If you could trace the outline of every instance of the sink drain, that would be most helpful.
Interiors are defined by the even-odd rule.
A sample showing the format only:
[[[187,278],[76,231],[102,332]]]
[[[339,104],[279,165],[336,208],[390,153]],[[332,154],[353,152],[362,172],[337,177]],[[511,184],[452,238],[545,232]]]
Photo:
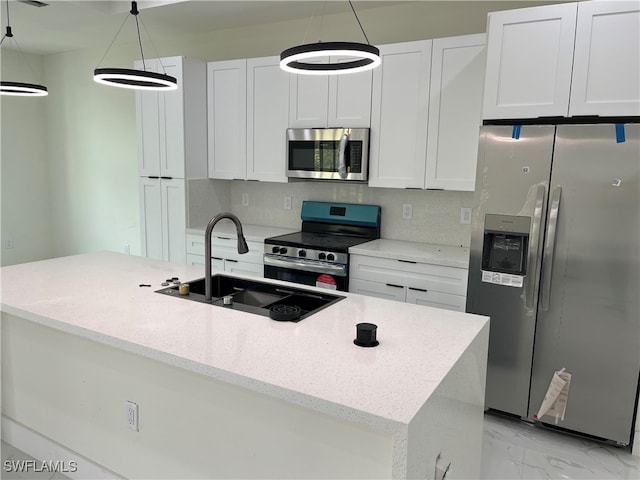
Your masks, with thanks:
[[[301,315],[301,311],[300,307],[293,305],[280,304],[276,304],[269,309],[269,315],[271,319],[278,321],[293,321],[299,319]]]

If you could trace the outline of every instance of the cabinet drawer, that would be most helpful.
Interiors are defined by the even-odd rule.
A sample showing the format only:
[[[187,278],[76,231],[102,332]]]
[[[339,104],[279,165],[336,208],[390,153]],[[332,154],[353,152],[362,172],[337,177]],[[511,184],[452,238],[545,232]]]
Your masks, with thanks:
[[[212,256],[215,257],[263,265],[263,258],[264,244],[260,242],[248,241],[249,252],[241,255],[237,251],[237,239],[234,237],[228,237],[212,235]],[[187,254],[204,256],[205,252],[204,245],[204,235],[187,234]]]
[[[456,311],[464,312],[466,307],[466,297],[463,295],[456,295],[434,291],[425,291],[408,288],[406,292],[406,302],[409,303]]]
[[[356,293],[363,295],[398,301],[405,302],[405,293],[406,289],[404,287],[390,286],[386,284],[364,280],[350,278],[349,288],[349,292]]]
[[[399,260],[357,255],[350,255],[350,278],[366,280],[387,284],[392,284],[426,290],[430,290],[457,295],[466,295],[467,279],[467,269],[420,263],[407,262]]]

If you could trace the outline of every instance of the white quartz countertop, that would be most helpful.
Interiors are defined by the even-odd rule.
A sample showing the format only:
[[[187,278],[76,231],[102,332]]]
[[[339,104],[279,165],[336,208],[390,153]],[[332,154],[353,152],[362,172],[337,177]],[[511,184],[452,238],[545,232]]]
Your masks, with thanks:
[[[349,254],[357,254],[383,258],[387,258],[461,268],[468,268],[469,258],[469,249],[462,247],[395,240],[383,239],[378,239],[349,248]]]
[[[346,298],[297,323],[272,321],[268,318],[155,293],[164,279],[176,276],[185,281],[203,277],[201,268],[108,252],[101,252],[60,258],[0,268],[2,294],[1,307],[2,311],[40,324],[181,368],[344,419],[387,431],[394,430],[408,424],[477,335],[487,326],[488,318],[341,292]],[[379,347],[363,348],[353,345],[358,322],[370,322],[378,325]]]
[[[247,241],[264,242],[265,238],[287,234],[299,231],[299,229],[291,229],[268,226],[255,225],[249,224],[243,224],[243,233]],[[216,224],[212,233],[213,236],[220,235],[236,238],[236,232],[235,225],[229,220],[225,219]],[[206,226],[196,228],[186,228],[186,234],[204,235]]]

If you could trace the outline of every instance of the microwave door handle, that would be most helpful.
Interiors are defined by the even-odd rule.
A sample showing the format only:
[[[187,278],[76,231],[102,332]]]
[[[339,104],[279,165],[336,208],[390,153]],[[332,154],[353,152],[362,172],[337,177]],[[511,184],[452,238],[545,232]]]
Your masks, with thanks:
[[[347,179],[347,172],[345,158],[345,154],[346,150],[349,140],[349,135],[345,132],[342,136],[339,146],[339,156],[338,173],[341,179]]]

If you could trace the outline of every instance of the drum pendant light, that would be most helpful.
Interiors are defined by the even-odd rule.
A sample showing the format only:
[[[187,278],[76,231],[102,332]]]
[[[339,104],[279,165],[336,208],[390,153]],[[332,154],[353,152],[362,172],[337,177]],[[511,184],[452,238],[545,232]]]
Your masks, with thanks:
[[[46,87],[42,85],[22,82],[8,81],[0,81],[0,95],[23,96],[32,97],[49,95]],[[0,46],[8,38],[13,39],[12,27],[10,26],[9,7],[9,2],[7,0],[6,4],[7,16],[7,25],[5,34],[0,41]],[[22,53],[16,40],[13,40],[16,44],[21,53]]]
[[[151,72],[146,70],[145,62],[139,28],[137,2],[132,0],[130,13],[135,19],[142,62],[144,70],[129,69],[123,68],[96,68],[94,71],[94,82],[116,87],[140,90],[145,90],[168,91],[177,89],[177,79],[164,73]],[[116,35],[116,38],[122,28],[123,24]],[[113,40],[107,51],[113,44]]]
[[[284,70],[291,73],[314,75],[332,75],[354,73],[372,69],[381,64],[379,49],[371,45],[352,4],[351,0],[347,0],[367,43],[349,42],[318,42],[314,44],[305,44],[289,48],[283,51],[280,56],[280,67]],[[323,63],[309,62],[308,60],[327,56],[335,56],[346,57],[352,60],[339,63]]]

